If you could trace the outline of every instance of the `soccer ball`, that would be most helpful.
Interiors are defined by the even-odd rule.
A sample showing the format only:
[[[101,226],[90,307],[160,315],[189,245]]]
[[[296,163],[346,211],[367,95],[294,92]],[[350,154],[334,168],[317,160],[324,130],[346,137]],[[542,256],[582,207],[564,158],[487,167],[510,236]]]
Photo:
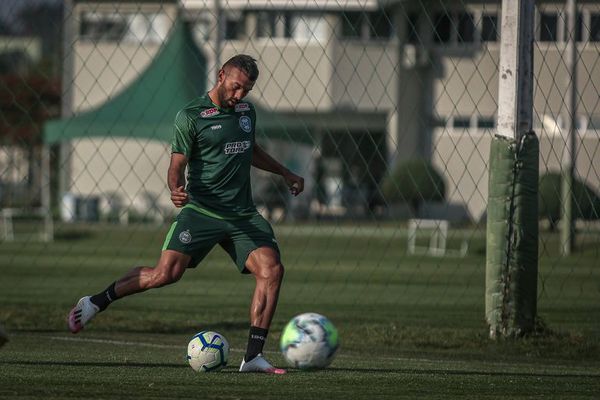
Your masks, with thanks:
[[[302,369],[325,368],[332,362],[339,345],[339,341],[337,329],[325,316],[315,313],[304,313],[293,318],[285,327],[282,334],[280,342],[280,348],[287,363],[291,366]]]
[[[212,331],[202,331],[193,336],[188,345],[187,354],[187,359],[192,369],[198,372],[207,372],[218,371],[227,365],[229,350],[229,345],[224,336]]]

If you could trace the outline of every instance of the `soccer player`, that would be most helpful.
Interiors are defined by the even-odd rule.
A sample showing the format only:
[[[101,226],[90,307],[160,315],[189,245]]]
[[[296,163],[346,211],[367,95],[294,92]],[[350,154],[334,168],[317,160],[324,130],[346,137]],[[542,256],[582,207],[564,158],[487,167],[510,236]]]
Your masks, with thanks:
[[[155,267],[135,267],[105,290],[94,295],[82,297],[68,315],[68,327],[72,333],[78,333],[98,313],[103,311],[115,300],[150,289],[164,286],[179,281],[187,268],[195,268],[217,243],[229,254],[241,273],[254,274],[256,284],[250,307],[250,327],[247,349],[239,370],[243,372],[261,372],[281,374],[286,371],[273,367],[261,354],[276,307],[284,271],[278,246],[271,226],[257,211],[252,199],[250,177],[251,166],[281,175],[295,197],[304,190],[304,179],[290,171],[265,152],[255,141],[256,112],[252,104],[242,100],[253,88],[259,73],[255,59],[247,55],[235,55],[220,68],[216,84],[209,92],[190,103],[176,115],[171,159],[168,171],[168,184],[173,204],[181,210],[166,237],[159,260]],[[187,185],[184,174],[187,165]]]

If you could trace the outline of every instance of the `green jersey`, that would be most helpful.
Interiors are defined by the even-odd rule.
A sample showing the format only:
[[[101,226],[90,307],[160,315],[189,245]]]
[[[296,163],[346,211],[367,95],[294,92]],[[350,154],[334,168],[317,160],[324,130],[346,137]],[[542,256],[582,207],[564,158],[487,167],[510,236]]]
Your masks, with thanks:
[[[230,109],[221,108],[215,105],[207,94],[186,105],[176,116],[172,149],[172,153],[180,153],[186,156],[188,161],[187,190],[191,200],[187,206],[207,215],[223,219],[235,219],[256,213],[256,208],[252,198],[250,174],[255,136],[255,126],[256,114],[253,105],[248,102],[240,102]]]

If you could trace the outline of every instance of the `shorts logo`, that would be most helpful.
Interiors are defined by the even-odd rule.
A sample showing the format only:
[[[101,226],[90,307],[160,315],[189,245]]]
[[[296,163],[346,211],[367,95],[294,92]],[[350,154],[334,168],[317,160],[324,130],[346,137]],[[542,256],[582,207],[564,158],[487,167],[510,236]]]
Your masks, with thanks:
[[[206,118],[220,114],[219,110],[215,107],[212,108],[208,109],[207,109],[201,112],[200,114],[202,118]]]
[[[239,103],[235,105],[235,112],[239,112],[248,111],[250,110],[250,107],[248,103]]]
[[[252,126],[250,117],[246,116],[242,116],[239,120],[239,124],[242,130],[246,132],[246,133],[250,133],[252,129]]]
[[[217,130],[222,129],[222,125],[219,124],[215,125],[214,125],[209,128],[214,131],[215,130]]]
[[[185,230],[187,231],[184,231],[179,234],[179,239],[182,243],[187,244],[189,244],[190,243],[192,239],[192,235],[190,234],[189,230]]]

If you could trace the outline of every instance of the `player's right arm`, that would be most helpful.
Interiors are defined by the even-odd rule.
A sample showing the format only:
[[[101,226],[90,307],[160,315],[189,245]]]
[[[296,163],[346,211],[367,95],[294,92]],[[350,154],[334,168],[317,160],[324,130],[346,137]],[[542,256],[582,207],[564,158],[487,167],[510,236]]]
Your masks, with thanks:
[[[171,193],[171,200],[176,207],[181,208],[190,200],[188,194],[185,190],[185,169],[187,165],[187,158],[184,154],[178,153],[172,153],[167,179],[169,188]]]
[[[173,139],[171,145],[172,154],[168,171],[167,181],[169,189],[171,193],[171,200],[175,206],[179,208],[187,204],[189,200],[189,196],[185,189],[185,171],[191,152],[194,136],[194,125],[185,110],[181,110],[177,115],[175,119]]]

